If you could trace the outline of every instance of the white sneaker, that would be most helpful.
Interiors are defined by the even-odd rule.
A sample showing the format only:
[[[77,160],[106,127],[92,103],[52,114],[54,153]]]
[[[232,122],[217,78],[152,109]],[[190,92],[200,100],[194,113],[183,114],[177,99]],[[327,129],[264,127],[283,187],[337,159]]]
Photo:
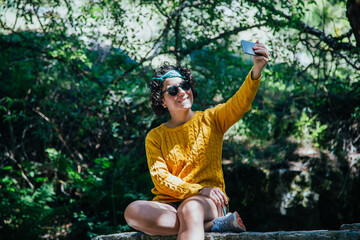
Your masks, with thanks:
[[[246,230],[245,226],[244,226],[243,222],[239,216],[239,215],[236,211],[233,213],[228,213],[226,216],[215,218],[213,221],[214,224],[211,230],[211,231],[216,232],[237,232],[235,233],[245,232]]]

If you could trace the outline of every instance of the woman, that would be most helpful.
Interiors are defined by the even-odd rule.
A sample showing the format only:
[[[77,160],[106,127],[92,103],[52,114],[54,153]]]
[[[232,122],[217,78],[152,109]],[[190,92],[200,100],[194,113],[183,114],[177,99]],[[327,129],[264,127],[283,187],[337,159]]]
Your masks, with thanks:
[[[152,201],[135,201],[128,206],[125,211],[125,219],[130,226],[149,235],[178,235],[178,239],[204,239],[204,231],[229,232],[241,232],[247,230],[237,212],[225,214],[228,198],[225,192],[225,186],[221,164],[221,156],[223,136],[227,130],[242,117],[245,112],[249,111],[260,83],[261,71],[268,61],[269,53],[266,48],[257,41],[258,44],[253,47],[255,53],[262,55],[253,57],[254,65],[243,84],[236,94],[225,103],[201,112],[195,112],[191,110],[193,101],[197,96],[195,85],[189,70],[185,68],[165,65],[156,70],[154,76],[151,80],[152,107],[157,116],[169,112],[171,117],[169,121],[150,131],[146,138],[146,152],[150,173],[155,187],[151,190],[155,197]]]

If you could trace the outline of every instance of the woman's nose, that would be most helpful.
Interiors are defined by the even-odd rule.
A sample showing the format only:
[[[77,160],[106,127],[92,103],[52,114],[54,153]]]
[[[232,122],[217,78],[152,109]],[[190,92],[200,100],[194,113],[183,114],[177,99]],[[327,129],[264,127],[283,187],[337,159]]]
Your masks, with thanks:
[[[179,86],[179,91],[178,95],[184,95],[186,93],[185,90],[184,90],[180,87]]]

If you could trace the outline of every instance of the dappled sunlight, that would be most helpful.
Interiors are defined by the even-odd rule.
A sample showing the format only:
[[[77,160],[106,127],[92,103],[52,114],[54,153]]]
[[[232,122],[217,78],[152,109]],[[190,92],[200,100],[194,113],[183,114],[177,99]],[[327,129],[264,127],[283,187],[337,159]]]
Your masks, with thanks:
[[[222,150],[223,170],[225,177],[226,192],[230,198],[230,209],[239,211],[249,229],[257,231],[309,229],[320,228],[335,229],[345,222],[359,221],[360,211],[360,59],[359,14],[358,1],[300,0],[220,1],[99,1],[95,0],[41,1],[0,1],[0,217],[0,237],[8,240],[50,238],[55,240],[70,239],[88,240],[96,235],[127,231],[131,229],[124,219],[125,207],[135,200],[151,200],[153,196],[151,192],[152,184],[145,152],[145,137],[150,130],[169,120],[169,115],[156,117],[151,108],[149,98],[149,84],[154,68],[166,61],[191,69],[199,96],[195,99],[192,111],[201,111],[226,102],[239,88],[254,64],[252,57],[242,51],[241,40],[259,41],[268,47],[271,52],[270,60],[263,72],[259,88],[251,109],[225,135]],[[166,215],[160,215],[154,222],[169,223]]]

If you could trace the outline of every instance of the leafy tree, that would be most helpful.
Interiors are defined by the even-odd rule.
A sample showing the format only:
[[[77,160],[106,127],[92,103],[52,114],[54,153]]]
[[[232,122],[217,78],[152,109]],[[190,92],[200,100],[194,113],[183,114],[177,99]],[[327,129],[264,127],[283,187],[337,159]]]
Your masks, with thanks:
[[[190,67],[196,79],[200,95],[195,105],[195,109],[204,109],[227,100],[238,88],[251,67],[253,61],[241,52],[240,39],[261,40],[271,49],[272,59],[264,73],[262,86],[250,112],[228,132],[224,146],[224,159],[245,167],[247,174],[296,162],[308,166],[308,171],[312,174],[310,183],[297,180],[303,187],[320,194],[318,208],[321,215],[321,227],[333,229],[340,220],[356,221],[360,209],[353,203],[359,200],[359,157],[360,73],[359,5],[356,0],[340,1],[232,1],[228,0],[216,1],[164,1],[160,0],[116,1],[30,1],[1,1],[0,22],[0,111],[1,115],[0,134],[0,239],[28,238],[87,239],[97,234],[129,230],[123,218],[123,212],[127,204],[135,199],[151,199],[150,189],[152,185],[147,169],[144,145],[146,133],[165,119],[154,117],[148,103],[148,80],[153,69],[164,60]],[[236,196],[235,201],[242,207],[251,206],[258,193],[242,184],[243,196]],[[272,178],[260,172],[261,196],[279,201],[273,194]],[[298,151],[306,147],[319,152],[318,156],[302,156]],[[293,206],[302,206],[302,196],[298,190]],[[338,203],[333,211],[326,211],[326,201]],[[268,230],[280,227],[264,225]]]

